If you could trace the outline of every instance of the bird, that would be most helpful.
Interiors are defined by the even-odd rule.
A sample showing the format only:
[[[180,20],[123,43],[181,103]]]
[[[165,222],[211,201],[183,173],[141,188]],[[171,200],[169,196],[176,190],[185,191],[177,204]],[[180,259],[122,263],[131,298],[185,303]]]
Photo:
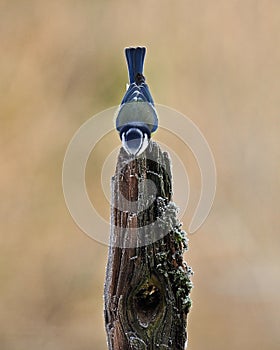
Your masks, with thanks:
[[[116,123],[116,128],[119,134],[123,147],[128,154],[135,157],[143,153],[148,146],[152,134],[158,127],[158,119],[156,110],[154,104],[154,102],[143,74],[144,62],[146,51],[146,47],[129,47],[124,49],[127,63],[129,79],[128,87],[117,112]]]

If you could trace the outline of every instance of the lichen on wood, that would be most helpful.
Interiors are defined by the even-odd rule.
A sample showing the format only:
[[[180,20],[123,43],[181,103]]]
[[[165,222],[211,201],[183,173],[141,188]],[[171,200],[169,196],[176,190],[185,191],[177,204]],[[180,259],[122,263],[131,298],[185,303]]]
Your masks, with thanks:
[[[187,339],[186,324],[191,302],[189,295],[192,285],[190,278],[192,271],[183,259],[183,253],[188,247],[188,241],[185,233],[182,229],[177,217],[178,209],[172,201],[172,183],[170,161],[167,153],[161,151],[158,145],[154,142],[150,142],[148,149],[138,158],[130,158],[122,148],[119,154],[116,171],[112,181],[111,226],[110,244],[104,293],[105,309],[105,323],[109,350],[144,349],[172,349],[183,350]]]

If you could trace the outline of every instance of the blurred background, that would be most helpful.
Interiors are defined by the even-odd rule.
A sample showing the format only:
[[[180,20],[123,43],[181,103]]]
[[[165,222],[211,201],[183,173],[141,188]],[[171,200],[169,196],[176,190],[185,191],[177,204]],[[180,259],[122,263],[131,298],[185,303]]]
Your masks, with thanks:
[[[78,128],[94,114],[118,104],[123,96],[127,75],[123,51],[125,46],[146,45],[148,50],[145,71],[155,102],[175,108],[191,118],[207,138],[214,154],[218,175],[217,193],[210,216],[200,230],[190,237],[190,248],[185,257],[194,270],[193,307],[188,319],[189,350],[280,349],[279,325],[280,321],[279,193],[280,179],[279,104],[280,52],[280,4],[278,0],[178,1],[159,0],[135,2],[123,1],[76,1],[72,0],[46,1],[2,1],[0,7],[1,168],[0,178],[1,200],[0,307],[0,350],[40,349],[45,350],[102,350],[107,349],[103,317],[103,286],[108,248],[87,237],[75,224],[67,210],[63,197],[61,181],[62,164],[67,145]],[[90,158],[87,173],[87,183],[102,215],[109,218],[109,205],[100,189],[100,169],[110,149],[119,145],[118,136],[113,134]],[[199,186],[197,165],[186,150],[186,159],[190,159],[188,172],[194,189],[190,204],[195,203]],[[169,143],[165,133],[160,130],[153,138]],[[168,146],[176,151],[179,145],[171,140]]]

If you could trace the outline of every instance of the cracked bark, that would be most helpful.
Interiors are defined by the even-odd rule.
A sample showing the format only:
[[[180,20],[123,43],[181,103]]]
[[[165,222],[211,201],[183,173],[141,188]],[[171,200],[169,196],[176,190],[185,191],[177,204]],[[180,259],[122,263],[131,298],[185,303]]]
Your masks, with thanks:
[[[188,314],[191,302],[189,296],[192,285],[190,280],[191,270],[183,259],[183,253],[187,248],[187,241],[185,233],[178,222],[176,205],[171,201],[172,189],[170,162],[168,155],[162,152],[156,142],[150,142],[148,149],[137,159],[130,158],[123,149],[120,151],[115,174],[112,180],[111,223],[110,243],[104,292],[105,312],[105,324],[109,350],[144,349],[150,350],[157,349],[172,349],[183,350],[187,339],[186,327]]]

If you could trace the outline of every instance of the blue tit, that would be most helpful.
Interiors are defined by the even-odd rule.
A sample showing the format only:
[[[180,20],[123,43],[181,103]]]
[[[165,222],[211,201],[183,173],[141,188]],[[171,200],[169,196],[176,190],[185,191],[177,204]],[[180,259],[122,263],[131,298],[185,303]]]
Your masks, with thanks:
[[[125,54],[128,66],[129,80],[129,86],[123,98],[117,114],[116,123],[116,129],[118,130],[123,147],[127,153],[136,156],[140,155],[148,146],[151,135],[158,127],[158,120],[152,97],[149,90],[148,86],[145,82],[145,78],[143,74],[144,59],[146,51],[146,47],[138,47],[134,48],[125,48]]]

